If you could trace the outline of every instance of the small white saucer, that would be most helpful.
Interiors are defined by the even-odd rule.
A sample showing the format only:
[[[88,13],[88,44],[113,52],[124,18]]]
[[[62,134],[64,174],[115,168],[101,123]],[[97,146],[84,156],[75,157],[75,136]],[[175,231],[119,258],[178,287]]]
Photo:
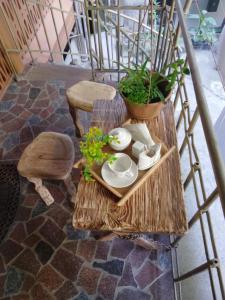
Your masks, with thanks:
[[[133,176],[129,177],[125,176],[123,177],[117,177],[114,172],[110,170],[107,160],[103,165],[101,171],[101,173],[102,177],[107,184],[115,188],[122,188],[127,187],[134,183],[138,176],[138,168],[134,161],[132,159],[131,173],[132,171]]]

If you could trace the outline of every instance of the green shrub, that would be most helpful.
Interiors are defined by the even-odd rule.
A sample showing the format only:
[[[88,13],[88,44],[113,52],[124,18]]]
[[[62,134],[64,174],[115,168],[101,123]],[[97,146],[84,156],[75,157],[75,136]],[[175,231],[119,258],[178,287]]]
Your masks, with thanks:
[[[102,130],[100,128],[94,127],[89,128],[89,132],[84,135],[84,140],[80,142],[80,149],[82,154],[85,159],[85,166],[83,172],[84,177],[86,181],[92,181],[93,179],[91,175],[91,169],[94,164],[94,163],[101,164],[105,161],[107,160],[111,163],[112,162],[116,159],[115,156],[110,153],[104,152],[103,151],[103,147],[110,143],[111,141],[115,141],[119,142],[115,136],[109,136],[108,134],[104,134]]]

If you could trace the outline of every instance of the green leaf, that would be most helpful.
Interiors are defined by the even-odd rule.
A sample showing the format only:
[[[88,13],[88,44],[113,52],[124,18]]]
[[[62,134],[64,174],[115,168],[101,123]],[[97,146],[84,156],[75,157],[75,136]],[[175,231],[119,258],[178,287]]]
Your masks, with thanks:
[[[188,67],[184,67],[183,72],[184,74],[189,75],[190,75],[190,69]]]

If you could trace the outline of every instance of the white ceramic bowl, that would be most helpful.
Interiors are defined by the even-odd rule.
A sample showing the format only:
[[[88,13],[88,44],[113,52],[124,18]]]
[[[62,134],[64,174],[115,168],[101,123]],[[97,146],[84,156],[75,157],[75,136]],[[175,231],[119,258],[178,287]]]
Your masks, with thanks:
[[[111,148],[117,151],[121,151],[127,148],[131,142],[132,137],[130,133],[127,129],[123,128],[115,128],[109,132],[109,135],[112,135],[117,136],[120,142],[121,143],[111,142],[110,144]]]

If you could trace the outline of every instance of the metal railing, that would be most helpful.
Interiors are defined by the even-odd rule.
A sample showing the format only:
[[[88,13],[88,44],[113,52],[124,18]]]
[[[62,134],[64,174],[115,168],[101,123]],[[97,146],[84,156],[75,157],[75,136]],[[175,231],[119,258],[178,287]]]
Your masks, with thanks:
[[[64,9],[61,0],[59,0],[59,6],[54,7],[50,4],[46,5],[39,0],[35,1],[25,0],[27,5],[45,6],[50,12],[54,31],[56,36],[55,45],[51,44],[49,40],[49,32],[44,18],[40,18],[43,29],[47,47],[43,48],[40,42],[37,32],[32,36],[37,43],[37,47],[33,48],[25,43],[21,46],[11,48],[4,47],[9,59],[13,65],[12,56],[16,53],[30,54],[31,62],[33,52],[40,55],[47,54],[51,62],[57,61],[56,56],[60,55],[62,60],[64,54],[70,61],[79,56],[93,72],[93,78],[99,72],[103,73],[105,79],[118,80],[123,73],[124,66],[129,67],[133,64],[141,64],[146,58],[150,59],[150,67],[159,71],[163,66],[181,57],[185,60],[191,71],[190,79],[184,76],[177,78],[177,84],[174,91],[174,106],[176,118],[176,127],[179,139],[179,150],[181,159],[184,178],[184,188],[186,205],[192,208],[189,217],[189,231],[185,237],[179,237],[171,236],[172,255],[175,291],[176,299],[188,298],[184,291],[190,280],[197,284],[202,284],[199,279],[199,275],[204,275],[209,285],[205,287],[208,299],[225,299],[225,293],[223,277],[223,270],[220,261],[220,254],[218,250],[218,240],[215,235],[218,230],[212,217],[212,206],[217,202],[221,202],[221,210],[225,216],[225,169],[218,148],[204,93],[198,68],[190,39],[188,33],[185,21],[185,16],[192,2],[187,0],[183,8],[178,0],[173,1],[170,6],[166,6],[166,0],[162,0],[162,5],[157,7],[150,1],[143,5],[137,6],[131,5],[121,6],[119,0],[113,5],[104,5],[101,0],[92,2],[86,1],[72,1],[74,8],[72,12]],[[199,229],[197,238],[202,240],[202,252],[193,245],[193,251],[199,251],[196,256],[204,255],[202,262],[191,267],[187,270],[183,270],[182,263],[179,252],[180,246],[191,234],[196,225]],[[203,138],[207,150],[205,154],[211,161],[207,167],[212,170],[210,180],[214,185],[210,190],[205,181],[205,171],[202,167],[202,158],[196,145],[195,131],[202,127],[204,134]],[[66,36],[66,44],[62,44],[59,38],[59,29],[57,25],[58,19],[54,21],[54,15],[56,11],[61,15],[62,27]],[[67,27],[67,19],[70,15],[73,19],[74,25],[70,33]],[[181,53],[178,44],[179,38],[183,38],[186,54]],[[131,11],[136,13],[136,17],[128,15]],[[14,38],[14,28],[11,27],[11,34]],[[12,26],[8,18],[7,25]],[[202,299],[200,295],[195,299]],[[224,233],[225,228],[220,228]]]
[[[177,128],[178,130],[182,119],[184,127],[184,138],[181,144],[180,151],[181,157],[184,153],[185,149],[188,149],[190,166],[190,171],[184,182],[185,191],[192,180],[197,206],[197,210],[189,221],[189,231],[193,227],[196,222],[199,222],[201,230],[206,258],[206,262],[184,274],[177,274],[176,282],[182,281],[201,272],[208,271],[212,294],[209,299],[225,299],[224,283],[221,269],[217,247],[217,241],[215,238],[210,208],[214,202],[219,199],[225,216],[225,169],[218,147],[213,127],[204,93],[195,55],[188,32],[182,7],[179,0],[176,0],[176,7],[178,14],[179,21],[187,55],[187,59],[191,72],[196,101],[196,107],[191,117],[191,110],[189,98],[186,86],[184,81],[182,85],[178,87],[175,102],[175,109],[179,98],[182,107],[180,115],[178,119]],[[216,181],[213,191],[207,196],[207,192],[200,160],[195,142],[196,140],[194,131],[199,116],[203,130]],[[172,244],[176,245],[181,238],[174,238]],[[218,279],[218,285],[214,284]],[[219,286],[220,292],[217,291]],[[213,272],[213,268],[217,273]],[[216,280],[214,276],[218,276]]]

